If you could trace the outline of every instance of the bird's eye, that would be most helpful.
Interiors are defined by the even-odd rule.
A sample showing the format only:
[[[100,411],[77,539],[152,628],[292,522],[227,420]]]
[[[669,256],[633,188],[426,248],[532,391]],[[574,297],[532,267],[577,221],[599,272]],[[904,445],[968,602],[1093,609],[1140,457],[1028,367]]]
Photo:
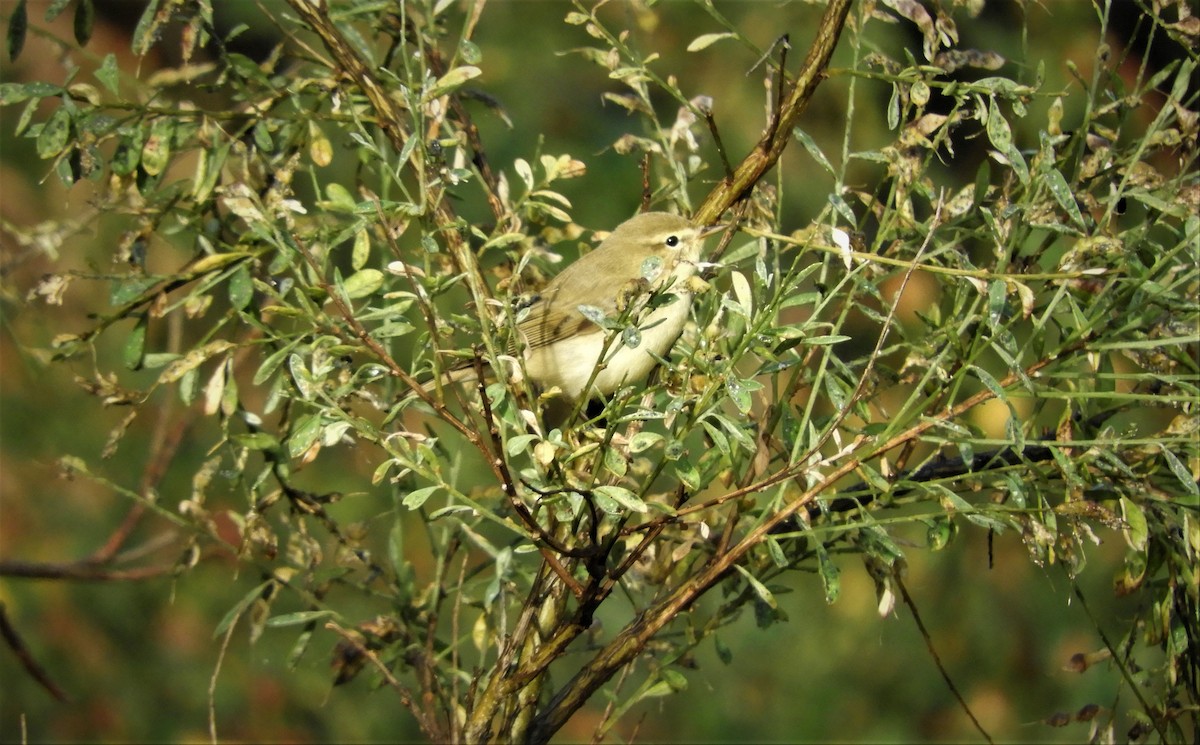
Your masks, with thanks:
[[[668,247],[676,247],[679,243],[679,239],[676,235],[672,235],[666,238],[665,243]]]

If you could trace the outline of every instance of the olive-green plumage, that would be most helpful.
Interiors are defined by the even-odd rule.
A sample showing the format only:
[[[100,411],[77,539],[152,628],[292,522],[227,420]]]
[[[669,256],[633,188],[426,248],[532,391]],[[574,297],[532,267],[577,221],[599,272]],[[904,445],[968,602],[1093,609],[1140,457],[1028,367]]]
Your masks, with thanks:
[[[549,283],[518,328],[525,346],[525,369],[529,377],[544,388],[559,386],[570,399],[578,399],[604,353],[603,367],[597,373],[589,393],[608,394],[624,384],[644,380],[656,363],[656,357],[665,356],[680,334],[687,319],[692,296],[686,280],[695,273],[702,240],[707,233],[680,216],[659,212],[643,213],[621,224],[596,249],[568,266]],[[612,319],[620,315],[622,302],[644,277],[643,270],[651,256],[662,261],[646,289],[664,289],[676,299],[637,320],[642,342],[635,349],[624,345],[619,338],[604,349],[609,333],[586,318],[578,307],[591,305]]]
[[[666,356],[687,322],[692,296],[688,281],[696,272],[702,240],[718,228],[699,228],[683,217],[661,212],[640,213],[616,228],[596,249],[573,262],[547,284],[518,325],[519,347],[527,376],[545,391],[557,386],[569,400],[583,398],[588,381],[597,371],[587,396],[608,394],[625,384],[642,381],[654,367],[657,358]],[[646,291],[664,291],[674,296],[673,301],[632,317],[640,333],[640,343],[631,349],[619,338],[608,343],[612,334],[589,320],[579,308],[586,305],[599,310],[608,318],[619,318],[629,302],[646,297]],[[475,377],[469,369],[451,372],[450,379],[464,382]]]

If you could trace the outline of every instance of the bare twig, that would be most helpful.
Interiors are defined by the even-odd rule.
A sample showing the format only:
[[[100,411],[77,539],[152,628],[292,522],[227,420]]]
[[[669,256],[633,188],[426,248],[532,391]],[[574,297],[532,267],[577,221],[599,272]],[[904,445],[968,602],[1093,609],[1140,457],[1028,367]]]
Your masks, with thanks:
[[[898,570],[893,572],[893,579],[896,583],[905,604],[909,609],[936,667],[947,686],[976,729],[988,743],[994,742],[992,738],[975,716],[964,698],[951,678],[935,648],[930,635],[921,618],[915,603],[908,592]]]
[[[58,701],[65,702],[71,701],[69,697],[50,677],[44,668],[39,664],[23,641],[20,635],[8,617],[5,604],[0,601],[0,636],[14,653],[27,673]]]
[[[50,563],[10,560],[0,561],[0,576],[30,579],[103,581],[139,581],[159,577],[173,573],[177,568],[173,565],[163,565],[121,570],[99,565],[90,558],[81,562]]]

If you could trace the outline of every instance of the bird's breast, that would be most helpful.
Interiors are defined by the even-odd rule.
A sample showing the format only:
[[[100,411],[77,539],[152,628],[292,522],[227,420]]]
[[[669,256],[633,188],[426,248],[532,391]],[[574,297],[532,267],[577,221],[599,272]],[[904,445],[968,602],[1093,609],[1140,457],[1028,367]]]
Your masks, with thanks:
[[[599,365],[591,388],[593,394],[608,395],[623,385],[644,380],[661,357],[665,357],[683,329],[689,314],[691,295],[684,292],[676,292],[673,301],[650,312],[637,324],[640,334],[637,346],[631,347],[625,344],[622,334],[596,328],[590,332],[573,335],[526,352],[526,374],[544,388],[559,386],[569,398],[578,400]]]

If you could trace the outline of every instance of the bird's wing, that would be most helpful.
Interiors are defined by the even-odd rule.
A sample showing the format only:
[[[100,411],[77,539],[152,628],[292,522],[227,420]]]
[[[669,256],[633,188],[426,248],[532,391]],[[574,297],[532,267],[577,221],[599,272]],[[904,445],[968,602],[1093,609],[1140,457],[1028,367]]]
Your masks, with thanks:
[[[518,328],[522,340],[529,349],[535,349],[549,345],[567,338],[600,328],[580,313],[577,307],[563,307],[561,303],[556,303],[553,298],[541,297],[529,308],[529,314],[519,323]],[[606,314],[612,311],[608,308],[601,308]]]

